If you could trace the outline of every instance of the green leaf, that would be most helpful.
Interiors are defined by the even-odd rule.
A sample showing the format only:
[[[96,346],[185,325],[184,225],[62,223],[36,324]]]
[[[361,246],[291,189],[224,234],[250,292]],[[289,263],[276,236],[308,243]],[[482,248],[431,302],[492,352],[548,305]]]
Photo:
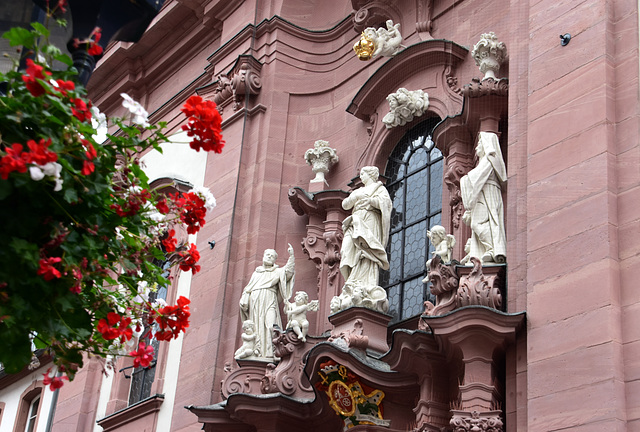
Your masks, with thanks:
[[[38,22],[32,22],[31,25],[32,27],[38,35],[43,36],[47,39],[50,35],[50,32],[45,26]]]
[[[23,46],[31,48],[34,44],[35,36],[30,30],[19,27],[14,27],[8,31],[3,34],[2,37],[9,40],[11,46]]]
[[[64,192],[63,197],[65,201],[69,203],[73,203],[78,201],[78,195],[76,190],[72,188],[65,188],[63,187]]]

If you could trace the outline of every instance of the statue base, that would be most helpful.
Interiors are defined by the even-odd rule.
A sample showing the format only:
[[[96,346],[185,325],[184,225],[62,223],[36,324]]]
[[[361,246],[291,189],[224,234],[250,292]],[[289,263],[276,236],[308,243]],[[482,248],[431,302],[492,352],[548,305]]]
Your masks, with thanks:
[[[370,350],[381,354],[387,352],[389,348],[387,341],[387,328],[392,316],[371,309],[360,307],[352,307],[345,310],[332,314],[328,318],[333,327],[330,340],[334,340],[340,338],[344,339],[349,347],[365,350]]]

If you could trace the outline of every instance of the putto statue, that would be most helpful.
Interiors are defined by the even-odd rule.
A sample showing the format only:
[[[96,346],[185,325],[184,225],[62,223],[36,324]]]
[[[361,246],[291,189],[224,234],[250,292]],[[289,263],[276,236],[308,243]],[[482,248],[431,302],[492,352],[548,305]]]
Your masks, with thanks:
[[[451,261],[453,248],[456,243],[455,237],[451,234],[447,234],[445,228],[440,225],[436,225],[431,228],[432,229],[427,231],[427,236],[436,250],[431,254],[440,256],[443,263],[448,263]]]
[[[370,166],[361,168],[360,175],[363,186],[353,191],[342,203],[342,207],[346,210],[352,209],[352,215],[346,218],[343,223],[343,229],[344,237],[341,250],[340,270],[345,279],[345,285],[341,294],[337,300],[332,300],[332,312],[345,309],[351,306],[360,306],[367,307],[386,313],[388,309],[388,303],[385,290],[378,286],[379,269],[388,270],[389,264],[385,248],[389,237],[390,221],[392,202],[388,193],[382,182],[378,181],[379,171],[377,167]]]
[[[263,265],[256,268],[248,284],[244,289],[239,303],[242,321],[250,320],[255,325],[256,343],[260,348],[260,357],[270,360],[274,359],[273,351],[272,334],[274,325],[282,326],[279,308],[279,303],[285,299],[289,299],[293,293],[295,264],[293,247],[289,244],[288,249],[289,257],[285,266],[281,268],[275,264],[278,256],[274,249],[266,249],[263,256]]]
[[[354,49],[360,60],[368,60],[376,57],[380,55],[388,57],[392,57],[398,53],[403,47],[401,44],[402,40],[402,36],[399,30],[400,24],[394,24],[392,20],[386,20],[386,29],[382,27],[378,28],[370,27],[366,28],[363,32],[360,40],[354,45]]]
[[[465,210],[463,221],[471,227],[472,233],[469,244],[469,258],[474,257],[486,263],[501,263],[506,261],[506,241],[501,190],[502,185],[507,179],[506,167],[502,155],[498,137],[495,133],[487,132],[480,132],[476,149],[478,163],[469,173],[461,178],[460,185],[462,199]]]
[[[308,333],[309,323],[306,316],[308,311],[317,311],[319,304],[318,300],[309,301],[309,298],[307,293],[303,291],[299,291],[295,293],[294,302],[285,303],[285,309],[288,319],[287,328],[292,328],[299,340],[305,342],[307,333]]]
[[[422,116],[427,110],[429,106],[429,101],[428,94],[421,89],[410,91],[405,88],[401,88],[395,93],[391,93],[386,98],[389,104],[390,109],[389,113],[385,115],[382,121],[388,129],[398,126],[402,126],[411,121],[416,117]]]
[[[255,328],[253,321],[249,320],[244,321],[242,326],[243,332],[241,338],[243,342],[242,346],[236,351],[234,357],[237,359],[242,359],[252,357],[260,357],[260,350],[259,343],[256,339]]]

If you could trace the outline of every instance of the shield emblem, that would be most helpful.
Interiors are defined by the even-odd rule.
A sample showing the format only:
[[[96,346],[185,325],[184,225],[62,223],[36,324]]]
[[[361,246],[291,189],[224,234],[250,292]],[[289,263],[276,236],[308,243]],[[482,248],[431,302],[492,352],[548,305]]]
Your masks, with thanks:
[[[341,381],[333,381],[330,385],[327,391],[330,406],[339,414],[346,417],[352,416],[355,412],[356,404],[351,391],[345,383]]]

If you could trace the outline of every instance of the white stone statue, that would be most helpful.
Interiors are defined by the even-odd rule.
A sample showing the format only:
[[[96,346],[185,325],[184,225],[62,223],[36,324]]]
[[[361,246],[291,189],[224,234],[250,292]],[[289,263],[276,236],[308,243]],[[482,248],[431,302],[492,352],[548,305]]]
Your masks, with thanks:
[[[303,291],[299,291],[295,293],[294,302],[285,303],[285,311],[288,318],[288,322],[286,328],[291,328],[301,341],[305,342],[307,333],[308,333],[309,323],[306,316],[308,311],[317,311],[319,304],[318,300],[309,301],[309,298],[307,293]]]
[[[370,166],[361,168],[360,178],[364,185],[352,192],[348,197],[344,199],[342,205],[345,210],[352,210],[352,215],[346,218],[343,223],[343,231],[344,237],[341,250],[340,270],[345,279],[345,285],[339,298],[340,302],[332,300],[332,312],[345,309],[351,306],[360,306],[367,307],[386,313],[388,309],[388,302],[385,290],[378,286],[379,269],[388,270],[389,264],[385,248],[389,237],[390,221],[392,202],[387,190],[382,183],[378,181],[379,171],[377,167]],[[358,296],[353,296],[354,290]]]
[[[506,261],[506,239],[503,212],[503,204],[501,192],[502,185],[507,179],[506,167],[502,155],[498,137],[495,133],[487,132],[480,132],[476,149],[478,163],[468,174],[462,177],[460,182],[462,199],[465,210],[463,221],[471,227],[472,233],[469,246],[469,257],[475,257],[484,262],[492,262],[501,263]]]
[[[471,54],[480,70],[484,75],[483,79],[491,78],[496,80],[496,74],[505,60],[507,53],[506,45],[502,42],[499,42],[497,37],[493,31],[482,35],[479,42],[475,44]]]
[[[402,126],[411,121],[416,117],[422,116],[427,110],[429,106],[429,101],[428,94],[421,90],[410,91],[405,88],[400,88],[397,92],[387,95],[387,101],[389,102],[390,110],[385,116],[382,121],[388,129],[398,126]]]
[[[431,228],[432,229],[427,231],[427,235],[435,249],[432,255],[439,255],[443,263],[448,263],[451,261],[453,248],[456,243],[455,237],[451,234],[447,234],[445,228],[440,225],[436,225]]]
[[[312,166],[312,170],[315,174],[315,178],[310,181],[314,183],[319,182],[326,184],[325,175],[329,170],[331,166],[339,161],[336,149],[329,147],[329,142],[324,140],[317,140],[314,144],[314,148],[309,149],[305,152],[304,157],[307,163]]]
[[[242,345],[235,353],[234,357],[237,359],[242,359],[252,357],[260,357],[260,349],[259,342],[255,333],[255,326],[252,320],[248,320],[244,321],[242,326],[243,332],[241,336],[242,341]]]
[[[371,57],[374,58],[380,55],[390,57],[392,57],[398,53],[402,48],[402,36],[399,30],[400,24],[394,24],[392,20],[386,20],[386,29],[382,27],[378,28],[370,27],[366,28],[363,32],[365,38],[373,42],[375,47]]]
[[[255,324],[256,341],[261,351],[261,357],[270,360],[274,359],[273,351],[272,334],[274,325],[282,326],[279,308],[279,303],[285,299],[289,299],[293,293],[295,264],[294,259],[294,252],[290,243],[288,248],[289,258],[285,266],[281,268],[275,264],[278,255],[274,249],[266,249],[263,256],[263,265],[256,268],[248,284],[244,289],[239,303],[242,321],[250,320]]]

